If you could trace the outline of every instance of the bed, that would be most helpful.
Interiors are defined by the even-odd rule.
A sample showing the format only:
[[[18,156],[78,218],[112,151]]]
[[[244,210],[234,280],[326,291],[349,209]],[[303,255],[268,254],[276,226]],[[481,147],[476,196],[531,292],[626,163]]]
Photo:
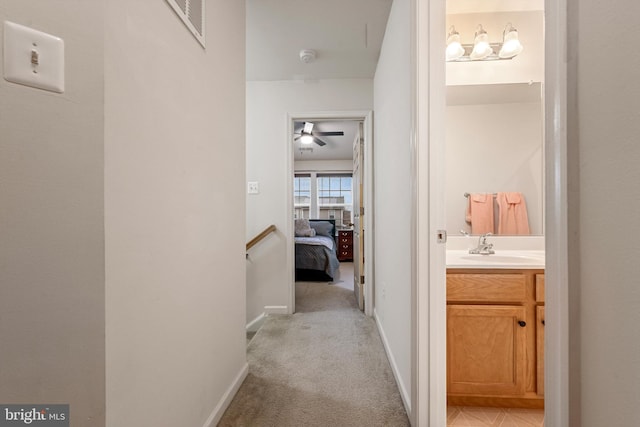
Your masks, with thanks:
[[[335,238],[335,220],[324,220],[311,219],[307,220],[296,220],[295,255],[295,281],[333,281],[338,279],[339,263],[337,258]],[[308,220],[308,227],[314,231],[308,235],[302,231],[307,223]]]

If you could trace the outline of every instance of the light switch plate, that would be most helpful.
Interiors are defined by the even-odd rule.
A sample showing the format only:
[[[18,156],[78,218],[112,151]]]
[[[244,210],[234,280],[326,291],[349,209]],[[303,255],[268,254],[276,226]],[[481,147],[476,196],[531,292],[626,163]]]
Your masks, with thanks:
[[[7,81],[59,93],[64,93],[64,42],[61,38],[12,22],[4,21],[4,77]]]

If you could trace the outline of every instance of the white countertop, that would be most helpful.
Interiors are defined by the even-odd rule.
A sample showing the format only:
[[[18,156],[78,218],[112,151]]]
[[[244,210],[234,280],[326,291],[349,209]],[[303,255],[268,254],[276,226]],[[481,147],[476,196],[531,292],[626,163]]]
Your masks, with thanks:
[[[446,264],[447,268],[468,268],[491,269],[545,269],[545,250],[499,250],[495,249],[495,254],[485,255],[469,254],[468,250],[446,250]]]

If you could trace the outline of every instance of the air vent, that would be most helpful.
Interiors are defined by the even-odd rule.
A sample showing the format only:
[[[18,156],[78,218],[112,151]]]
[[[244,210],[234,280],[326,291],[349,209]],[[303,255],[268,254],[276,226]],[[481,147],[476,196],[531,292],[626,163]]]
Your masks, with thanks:
[[[203,47],[205,47],[205,24],[204,20],[205,12],[205,0],[166,0],[176,13],[182,20],[187,27]]]

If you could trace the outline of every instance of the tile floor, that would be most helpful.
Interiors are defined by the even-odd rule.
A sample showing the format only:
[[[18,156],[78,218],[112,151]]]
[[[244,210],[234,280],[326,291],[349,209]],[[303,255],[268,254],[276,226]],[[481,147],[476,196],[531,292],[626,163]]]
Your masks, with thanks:
[[[462,427],[544,427],[544,410],[508,408],[474,407],[465,407],[449,406],[447,416],[447,426]]]

